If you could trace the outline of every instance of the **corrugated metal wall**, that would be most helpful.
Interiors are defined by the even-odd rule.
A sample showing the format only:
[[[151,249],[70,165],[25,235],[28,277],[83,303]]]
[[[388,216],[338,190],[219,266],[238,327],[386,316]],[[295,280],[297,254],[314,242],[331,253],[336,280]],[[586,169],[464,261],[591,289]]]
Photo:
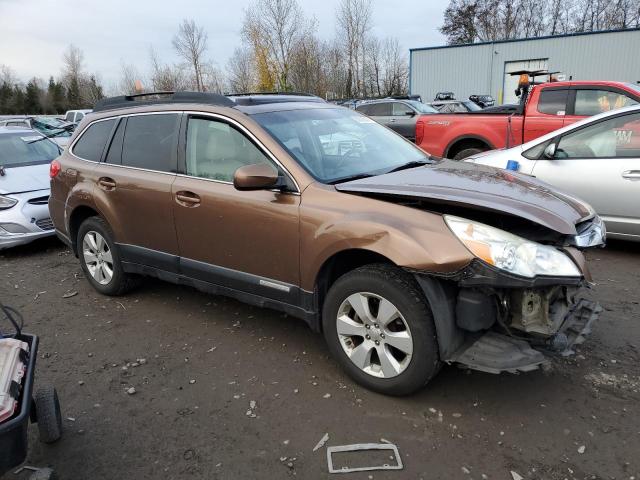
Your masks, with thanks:
[[[439,91],[453,91],[460,100],[472,94],[491,94],[497,101],[503,97],[505,64],[509,62],[537,59],[548,59],[548,70],[562,72],[568,80],[571,75],[574,80],[610,80],[636,82],[640,81],[640,63],[638,56],[640,49],[640,29],[631,30],[545,38],[540,39],[439,48],[411,50],[410,90],[412,94],[420,94],[424,101],[430,101]]]

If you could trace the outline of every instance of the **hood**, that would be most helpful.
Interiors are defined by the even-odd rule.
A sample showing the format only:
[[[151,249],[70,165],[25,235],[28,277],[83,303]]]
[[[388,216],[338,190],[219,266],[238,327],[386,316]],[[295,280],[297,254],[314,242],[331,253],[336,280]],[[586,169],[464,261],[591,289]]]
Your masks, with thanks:
[[[5,175],[0,177],[0,194],[7,194],[41,190],[50,189],[50,184],[49,171],[50,163],[44,163],[42,164],[25,166],[9,167],[5,167]]]
[[[486,166],[447,160],[443,160],[435,164],[337,184],[336,189],[340,191],[362,194],[384,195],[423,200],[433,203],[453,205],[478,210],[493,211],[520,217],[565,235],[576,235],[576,223],[594,215],[593,210],[587,205],[556,190],[551,186],[532,177],[517,173]]]

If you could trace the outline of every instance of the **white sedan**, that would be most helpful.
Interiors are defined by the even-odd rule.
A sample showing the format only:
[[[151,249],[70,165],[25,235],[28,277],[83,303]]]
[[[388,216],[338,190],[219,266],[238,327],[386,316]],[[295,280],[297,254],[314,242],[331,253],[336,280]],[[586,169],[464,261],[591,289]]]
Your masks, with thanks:
[[[519,146],[508,149],[484,152],[465,159],[465,161],[503,168],[512,160],[511,169],[516,169],[521,173],[534,176],[572,195],[583,199],[591,204],[604,221],[610,237],[636,241],[640,241],[640,104],[608,112],[583,120]]]

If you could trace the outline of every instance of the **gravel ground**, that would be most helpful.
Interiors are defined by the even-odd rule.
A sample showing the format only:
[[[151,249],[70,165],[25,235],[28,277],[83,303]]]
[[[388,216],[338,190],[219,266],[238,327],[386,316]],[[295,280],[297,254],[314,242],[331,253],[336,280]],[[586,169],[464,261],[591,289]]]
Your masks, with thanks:
[[[27,331],[40,335],[37,381],[56,384],[63,407],[65,434],[61,442],[48,447],[37,442],[37,427],[32,426],[28,465],[54,467],[62,479],[152,479],[329,478],[325,450],[311,451],[326,432],[330,435],[327,445],[379,442],[381,438],[397,444],[405,467],[403,471],[353,473],[340,478],[417,479],[640,479],[640,307],[640,244],[614,243],[589,255],[597,286],[594,294],[605,309],[591,337],[573,358],[556,360],[549,370],[520,375],[490,375],[447,367],[421,392],[406,398],[390,398],[369,392],[352,383],[329,357],[322,339],[299,321],[279,313],[152,280],[127,297],[109,298],[98,295],[84,279],[77,259],[54,238],[0,253],[0,299],[24,313]],[[348,460],[364,465],[381,459],[351,456]],[[8,473],[4,479],[21,477]]]

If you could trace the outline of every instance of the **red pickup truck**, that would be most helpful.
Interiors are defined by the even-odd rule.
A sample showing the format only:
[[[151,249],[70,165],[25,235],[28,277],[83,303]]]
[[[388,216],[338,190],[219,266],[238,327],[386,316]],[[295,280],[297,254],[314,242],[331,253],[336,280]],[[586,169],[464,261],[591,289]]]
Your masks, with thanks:
[[[496,107],[476,112],[430,115],[421,115],[416,122],[416,144],[426,151],[435,156],[457,159],[461,159],[486,150],[515,146],[529,141],[586,117],[613,109],[640,103],[640,86],[629,83],[602,81],[571,81],[546,83],[533,86],[527,97],[509,113],[506,108]]]

